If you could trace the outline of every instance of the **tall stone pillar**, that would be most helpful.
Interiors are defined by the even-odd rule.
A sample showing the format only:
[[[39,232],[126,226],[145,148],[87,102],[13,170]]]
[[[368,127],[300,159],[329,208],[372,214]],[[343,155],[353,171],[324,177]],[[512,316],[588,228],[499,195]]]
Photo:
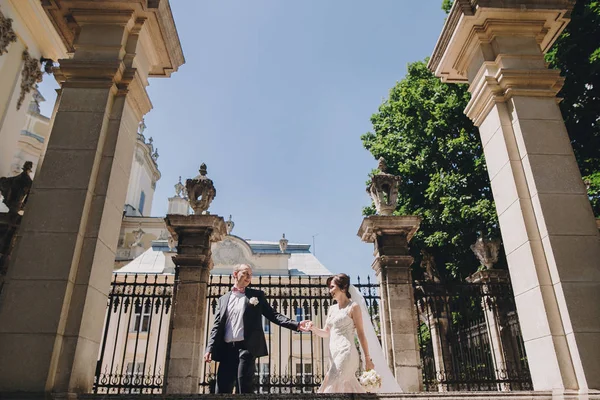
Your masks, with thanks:
[[[558,105],[556,95],[563,83],[559,71],[546,69],[544,54],[568,23],[568,15],[573,2],[568,0],[548,0],[543,2],[526,0],[508,2],[500,0],[456,0],[431,58],[429,68],[445,82],[469,82],[472,97],[465,112],[479,128],[498,215],[534,388],[538,390],[555,390],[559,391],[600,389],[600,295],[600,242],[594,218]]]
[[[145,2],[117,1],[57,1],[44,3],[47,12],[73,55],[71,59],[59,60],[60,68],[54,73],[61,84],[61,92],[44,164],[32,188],[0,301],[0,392],[59,393],[78,393],[91,391],[124,202],[132,160],[138,122],[152,107],[145,89],[148,76],[167,75],[184,62],[167,0],[148,6]]]
[[[167,226],[173,238],[178,241],[177,254],[173,259],[177,267],[175,287],[175,296],[171,320],[171,328],[167,353],[165,377],[165,393],[189,394],[199,392],[204,350],[206,339],[207,293],[210,272],[213,266],[211,255],[211,244],[220,241],[226,234],[226,225],[222,217],[211,215],[167,215],[166,220]]]
[[[414,300],[411,266],[413,262],[413,257],[409,255],[409,249],[408,244],[420,224],[419,216],[383,216],[379,215],[364,218],[358,233],[362,240],[368,243],[374,243],[375,251],[375,259],[372,265],[380,284],[382,332],[384,349],[388,358],[388,362],[402,389],[408,392],[416,392],[422,390],[422,375],[418,342],[418,324]]]

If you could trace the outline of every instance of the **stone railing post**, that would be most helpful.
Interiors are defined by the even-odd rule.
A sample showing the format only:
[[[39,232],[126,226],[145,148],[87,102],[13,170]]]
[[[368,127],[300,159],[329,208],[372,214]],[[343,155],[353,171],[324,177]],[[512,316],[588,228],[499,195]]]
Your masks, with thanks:
[[[534,389],[560,392],[600,390],[600,294],[600,241],[592,210],[556,97],[564,81],[558,70],[548,69],[544,56],[569,22],[569,16],[574,0],[515,0],[455,0],[428,67],[445,82],[469,83],[471,98],[464,112],[478,126],[496,207]]]
[[[413,262],[413,257],[409,255],[408,243],[417,230],[420,223],[420,218],[415,216],[371,216],[364,219],[358,233],[362,240],[368,243],[374,243],[375,249],[375,259],[372,265],[380,284],[382,334],[384,351],[388,357],[388,362],[402,389],[409,392],[414,392],[422,390],[422,375],[418,339],[418,324],[414,299],[411,266]]]
[[[508,351],[512,345],[510,341],[506,343],[505,339],[510,339],[506,332],[502,333],[505,328],[501,314],[505,310],[500,310],[498,302],[503,300],[497,295],[501,295],[494,285],[508,284],[510,281],[507,270],[490,269],[476,272],[468,277],[467,282],[475,284],[481,284],[483,294],[481,305],[484,313],[491,353],[493,358],[495,374],[497,379],[505,379],[506,375],[509,371],[510,367],[514,365],[514,360],[509,359],[513,352]],[[498,389],[503,391],[511,389],[507,384],[499,384]]]
[[[168,343],[165,375],[165,392],[171,394],[192,394],[199,392],[204,349],[206,337],[207,293],[210,272],[213,266],[211,248],[211,244],[220,241],[226,234],[226,225],[223,217],[211,215],[168,215],[165,220],[172,237],[177,241],[177,255],[172,259],[176,265],[176,277],[174,299]]]

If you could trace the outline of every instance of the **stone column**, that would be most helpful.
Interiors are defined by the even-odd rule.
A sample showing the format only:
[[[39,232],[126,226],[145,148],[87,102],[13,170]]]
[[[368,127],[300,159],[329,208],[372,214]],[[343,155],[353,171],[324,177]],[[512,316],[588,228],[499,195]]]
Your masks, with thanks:
[[[358,232],[362,240],[369,243],[374,243],[375,251],[375,259],[372,266],[380,283],[382,324],[384,349],[388,357],[388,362],[402,389],[408,392],[414,392],[422,390],[422,375],[418,342],[418,324],[414,300],[411,267],[414,258],[409,255],[408,243],[417,230],[420,223],[419,217],[413,216],[371,216],[364,219]]]
[[[222,217],[210,215],[168,215],[165,220],[172,237],[178,241],[177,254],[173,260],[177,267],[173,308],[171,319],[165,374],[165,393],[188,394],[198,393],[201,375],[206,338],[207,292],[210,272],[213,266],[211,250],[211,244],[220,241],[226,234],[226,226]]]
[[[546,69],[544,54],[568,23],[568,14],[573,2],[565,0],[549,0],[542,2],[525,0],[510,2],[498,0],[456,0],[428,66],[446,82],[469,82],[472,97],[465,112],[479,128],[498,215],[534,388],[538,390],[577,390],[581,392],[600,388],[600,299],[600,242],[594,218],[558,105],[556,95],[564,82],[558,71]]]
[[[0,392],[59,393],[79,393],[91,391],[112,270],[138,123],[151,106],[146,90],[148,75],[167,75],[182,63],[180,50],[168,4],[165,0],[156,8],[131,1],[65,1],[45,2],[46,10],[74,57],[58,61],[61,67],[54,73],[61,84],[61,92],[44,164],[33,185],[0,301]]]
[[[508,271],[493,269],[475,272],[467,278],[468,283],[481,284],[484,295],[482,299],[481,305],[484,312],[491,352],[493,358],[495,374],[497,379],[502,379],[509,372],[509,368],[513,367],[513,360],[507,359],[514,353],[506,351],[512,347],[512,343],[508,342],[504,339],[509,339],[508,332],[502,332],[507,326],[503,326],[501,315],[502,310],[499,309],[498,301],[503,300],[498,298],[499,291],[494,289],[494,284],[505,284],[509,283]],[[498,390],[510,390],[510,387],[505,384],[500,384]]]

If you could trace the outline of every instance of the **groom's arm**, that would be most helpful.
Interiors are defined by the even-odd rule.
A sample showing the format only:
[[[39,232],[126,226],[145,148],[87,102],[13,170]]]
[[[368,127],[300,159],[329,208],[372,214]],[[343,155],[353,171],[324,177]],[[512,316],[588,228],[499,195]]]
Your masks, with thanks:
[[[221,321],[221,300],[219,299],[218,307],[217,308],[214,319],[213,326],[210,333],[205,353],[212,353],[212,351],[216,337],[216,336],[218,332]]]
[[[261,305],[262,315],[263,315],[272,322],[280,326],[293,330],[298,331],[299,329],[299,323],[293,320],[288,318],[274,310],[267,301],[265,297],[264,292],[259,291],[259,301]]]

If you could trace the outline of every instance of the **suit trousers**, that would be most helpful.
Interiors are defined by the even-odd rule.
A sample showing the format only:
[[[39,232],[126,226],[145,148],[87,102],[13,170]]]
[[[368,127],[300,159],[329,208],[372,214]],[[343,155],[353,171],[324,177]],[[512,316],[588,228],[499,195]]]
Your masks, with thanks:
[[[224,359],[220,362],[217,374],[216,393],[232,393],[234,385],[236,383],[236,393],[253,393],[253,383],[255,372],[255,358],[246,347],[244,341],[239,342],[225,343],[225,349]]]

